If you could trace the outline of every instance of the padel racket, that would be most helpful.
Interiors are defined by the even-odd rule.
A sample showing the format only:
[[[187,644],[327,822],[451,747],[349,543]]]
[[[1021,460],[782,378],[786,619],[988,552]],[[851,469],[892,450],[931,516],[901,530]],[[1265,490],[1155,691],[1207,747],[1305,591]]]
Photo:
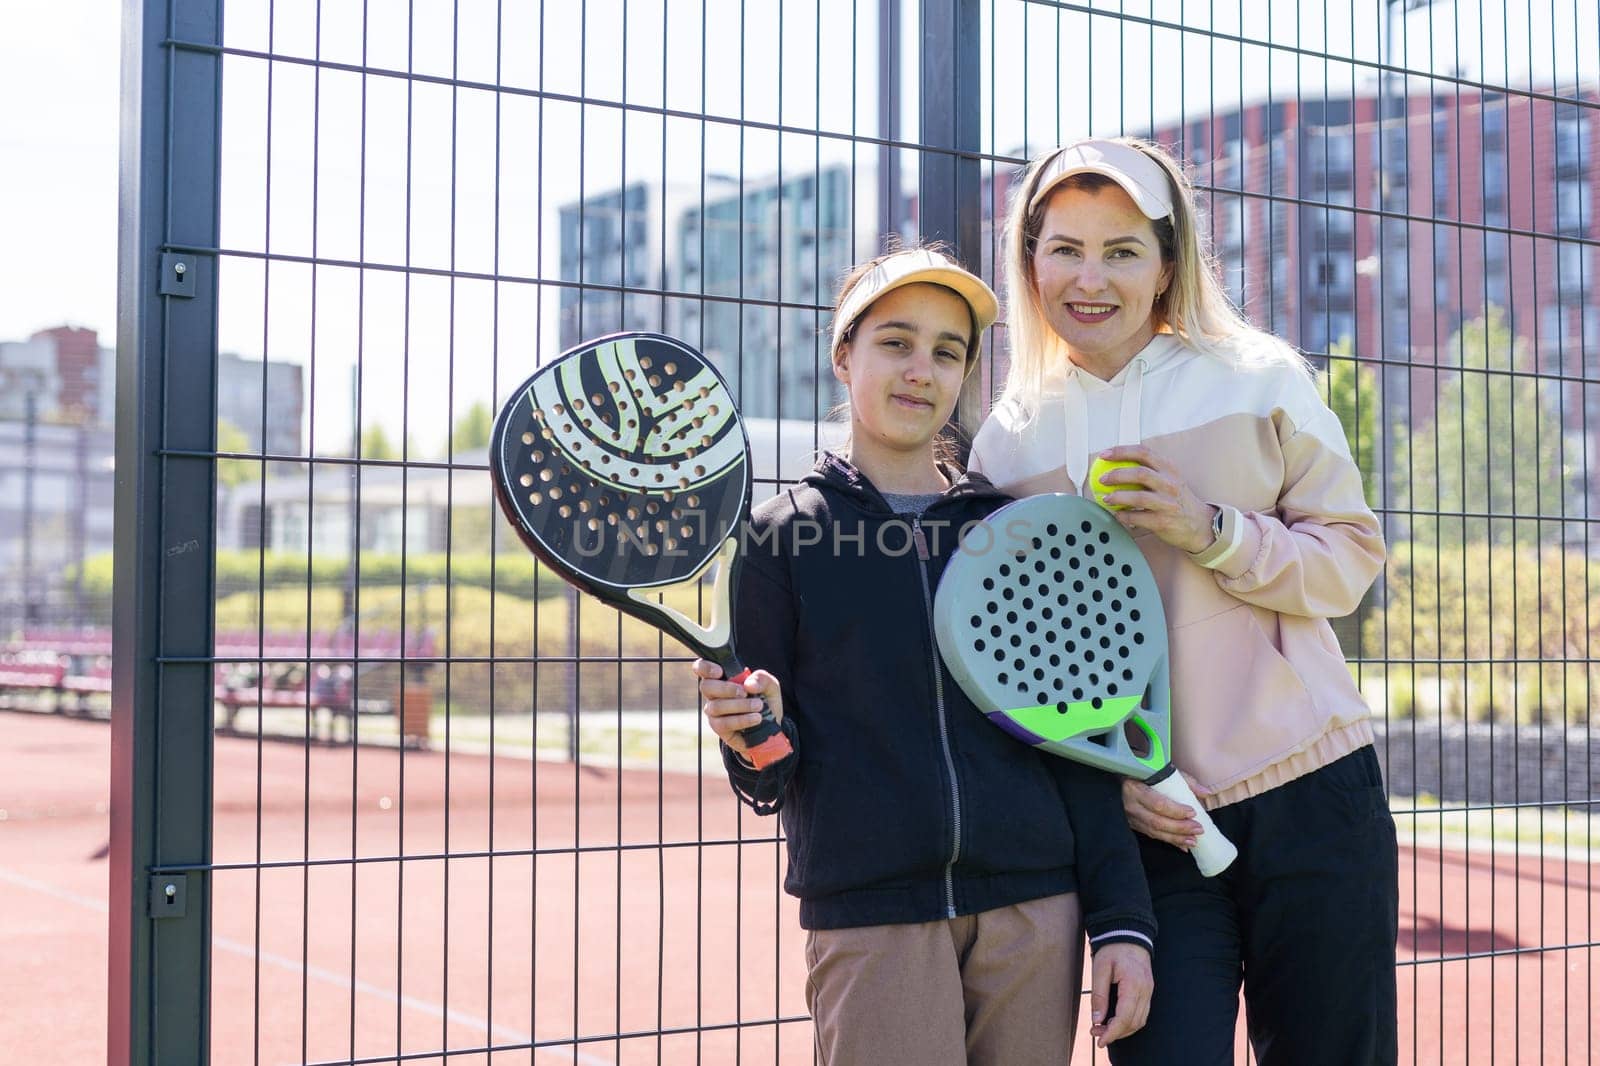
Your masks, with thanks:
[[[1164,795],[1193,808],[1203,830],[1192,853],[1203,875],[1212,876],[1226,869],[1238,852],[1221,834],[1170,759],[1171,711],[1166,625],[1160,595],[1146,560],[1126,531],[1094,501],[1068,494],[1043,494],[1016,501],[992,513],[983,527],[971,528],[945,570],[935,597],[936,635],[941,654],[960,687],[991,720],[1019,740],[1051,753],[1143,781]]]
[[[545,365],[519,387],[497,416],[488,451],[496,498],[524,543],[545,565],[579,589],[672,635],[705,659],[719,663],[726,678],[741,683],[749,672],[738,660],[731,626],[740,567],[739,536],[750,507],[751,462],[747,435],[724,380],[699,352],[675,339],[651,332],[617,333],[576,346]],[[751,763],[763,768],[793,750],[765,705],[762,722],[741,733]],[[667,591],[695,586],[714,564],[718,568],[711,591],[711,623],[705,626],[664,601]]]

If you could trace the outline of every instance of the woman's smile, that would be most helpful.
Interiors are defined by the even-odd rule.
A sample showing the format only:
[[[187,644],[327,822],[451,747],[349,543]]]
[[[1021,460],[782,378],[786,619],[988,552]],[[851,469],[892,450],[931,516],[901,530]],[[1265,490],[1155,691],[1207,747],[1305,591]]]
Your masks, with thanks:
[[[1115,305],[1100,303],[1075,303],[1067,303],[1067,310],[1077,321],[1085,323],[1095,323],[1102,322],[1111,317],[1118,310]]]

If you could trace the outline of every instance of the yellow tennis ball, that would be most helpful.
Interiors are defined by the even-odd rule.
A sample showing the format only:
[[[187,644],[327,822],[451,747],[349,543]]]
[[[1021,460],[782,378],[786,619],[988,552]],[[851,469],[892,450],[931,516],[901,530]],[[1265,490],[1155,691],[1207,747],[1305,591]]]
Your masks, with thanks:
[[[1122,485],[1108,486],[1102,484],[1100,479],[1103,474],[1114,469],[1141,466],[1138,462],[1131,460],[1112,460],[1096,457],[1091,464],[1088,475],[1089,487],[1095,498],[1100,504],[1110,510],[1128,509],[1126,504],[1108,504],[1104,496],[1113,491],[1126,490],[1133,486]]]

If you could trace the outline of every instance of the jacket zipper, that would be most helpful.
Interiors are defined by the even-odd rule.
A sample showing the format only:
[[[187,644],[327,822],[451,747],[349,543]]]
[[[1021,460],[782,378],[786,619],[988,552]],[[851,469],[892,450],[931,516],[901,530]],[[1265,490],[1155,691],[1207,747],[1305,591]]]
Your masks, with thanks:
[[[933,608],[927,564],[931,556],[920,522],[920,515],[913,515],[912,535],[916,548],[932,657],[932,670],[935,688],[937,717],[942,748],[950,783],[950,795],[954,829],[951,854],[945,868],[945,888],[947,916],[952,919],[957,916],[953,883],[953,868],[960,856],[962,839],[960,794],[950,742],[942,685],[942,674],[938,658],[936,633],[933,620]]]

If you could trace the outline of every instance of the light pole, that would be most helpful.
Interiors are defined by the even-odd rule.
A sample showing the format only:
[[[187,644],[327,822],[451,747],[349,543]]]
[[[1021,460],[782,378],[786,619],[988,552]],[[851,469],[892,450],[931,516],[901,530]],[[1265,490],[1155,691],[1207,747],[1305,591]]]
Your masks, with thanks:
[[[352,364],[350,374],[351,429],[350,440],[352,464],[350,468],[347,513],[348,556],[345,580],[342,590],[340,627],[350,626],[352,651],[354,655],[354,642],[356,585],[360,546],[359,539],[359,500],[361,448],[360,419],[360,364]]]
[[[87,458],[90,423],[86,418],[77,425],[75,448],[76,509],[72,519],[72,557],[74,561],[72,596],[73,629],[82,629],[88,625],[83,593],[87,538],[87,517],[90,496],[88,463]]]
[[[1411,355],[1409,301],[1409,223],[1400,220],[1401,234],[1392,238],[1390,214],[1406,215],[1409,182],[1391,180],[1391,175],[1406,175],[1409,165],[1409,109],[1404,76],[1393,72],[1396,30],[1404,25],[1405,12],[1428,6],[1431,0],[1385,0],[1382,32],[1384,69],[1379,80],[1379,193],[1380,221],[1376,254],[1357,263],[1357,272],[1376,280],[1378,294],[1382,395],[1379,439],[1380,494],[1385,541],[1392,544],[1409,533],[1409,524],[1396,512],[1401,483],[1396,446],[1408,422]],[[1384,151],[1386,141],[1401,154],[1397,161],[1393,151]],[[1389,137],[1392,124],[1401,131],[1399,137]]]
[[[25,413],[23,443],[23,493],[21,523],[22,556],[21,561],[21,585],[24,626],[33,626],[37,620],[37,606],[34,599],[32,544],[34,517],[34,481],[36,462],[37,396],[31,389],[25,394]]]
[[[898,141],[898,109],[900,105],[900,0],[878,0],[878,135],[884,141]],[[877,227],[880,245],[890,234],[899,234],[901,221],[899,217],[900,183],[897,148],[881,143],[878,150],[877,195],[878,222]]]

